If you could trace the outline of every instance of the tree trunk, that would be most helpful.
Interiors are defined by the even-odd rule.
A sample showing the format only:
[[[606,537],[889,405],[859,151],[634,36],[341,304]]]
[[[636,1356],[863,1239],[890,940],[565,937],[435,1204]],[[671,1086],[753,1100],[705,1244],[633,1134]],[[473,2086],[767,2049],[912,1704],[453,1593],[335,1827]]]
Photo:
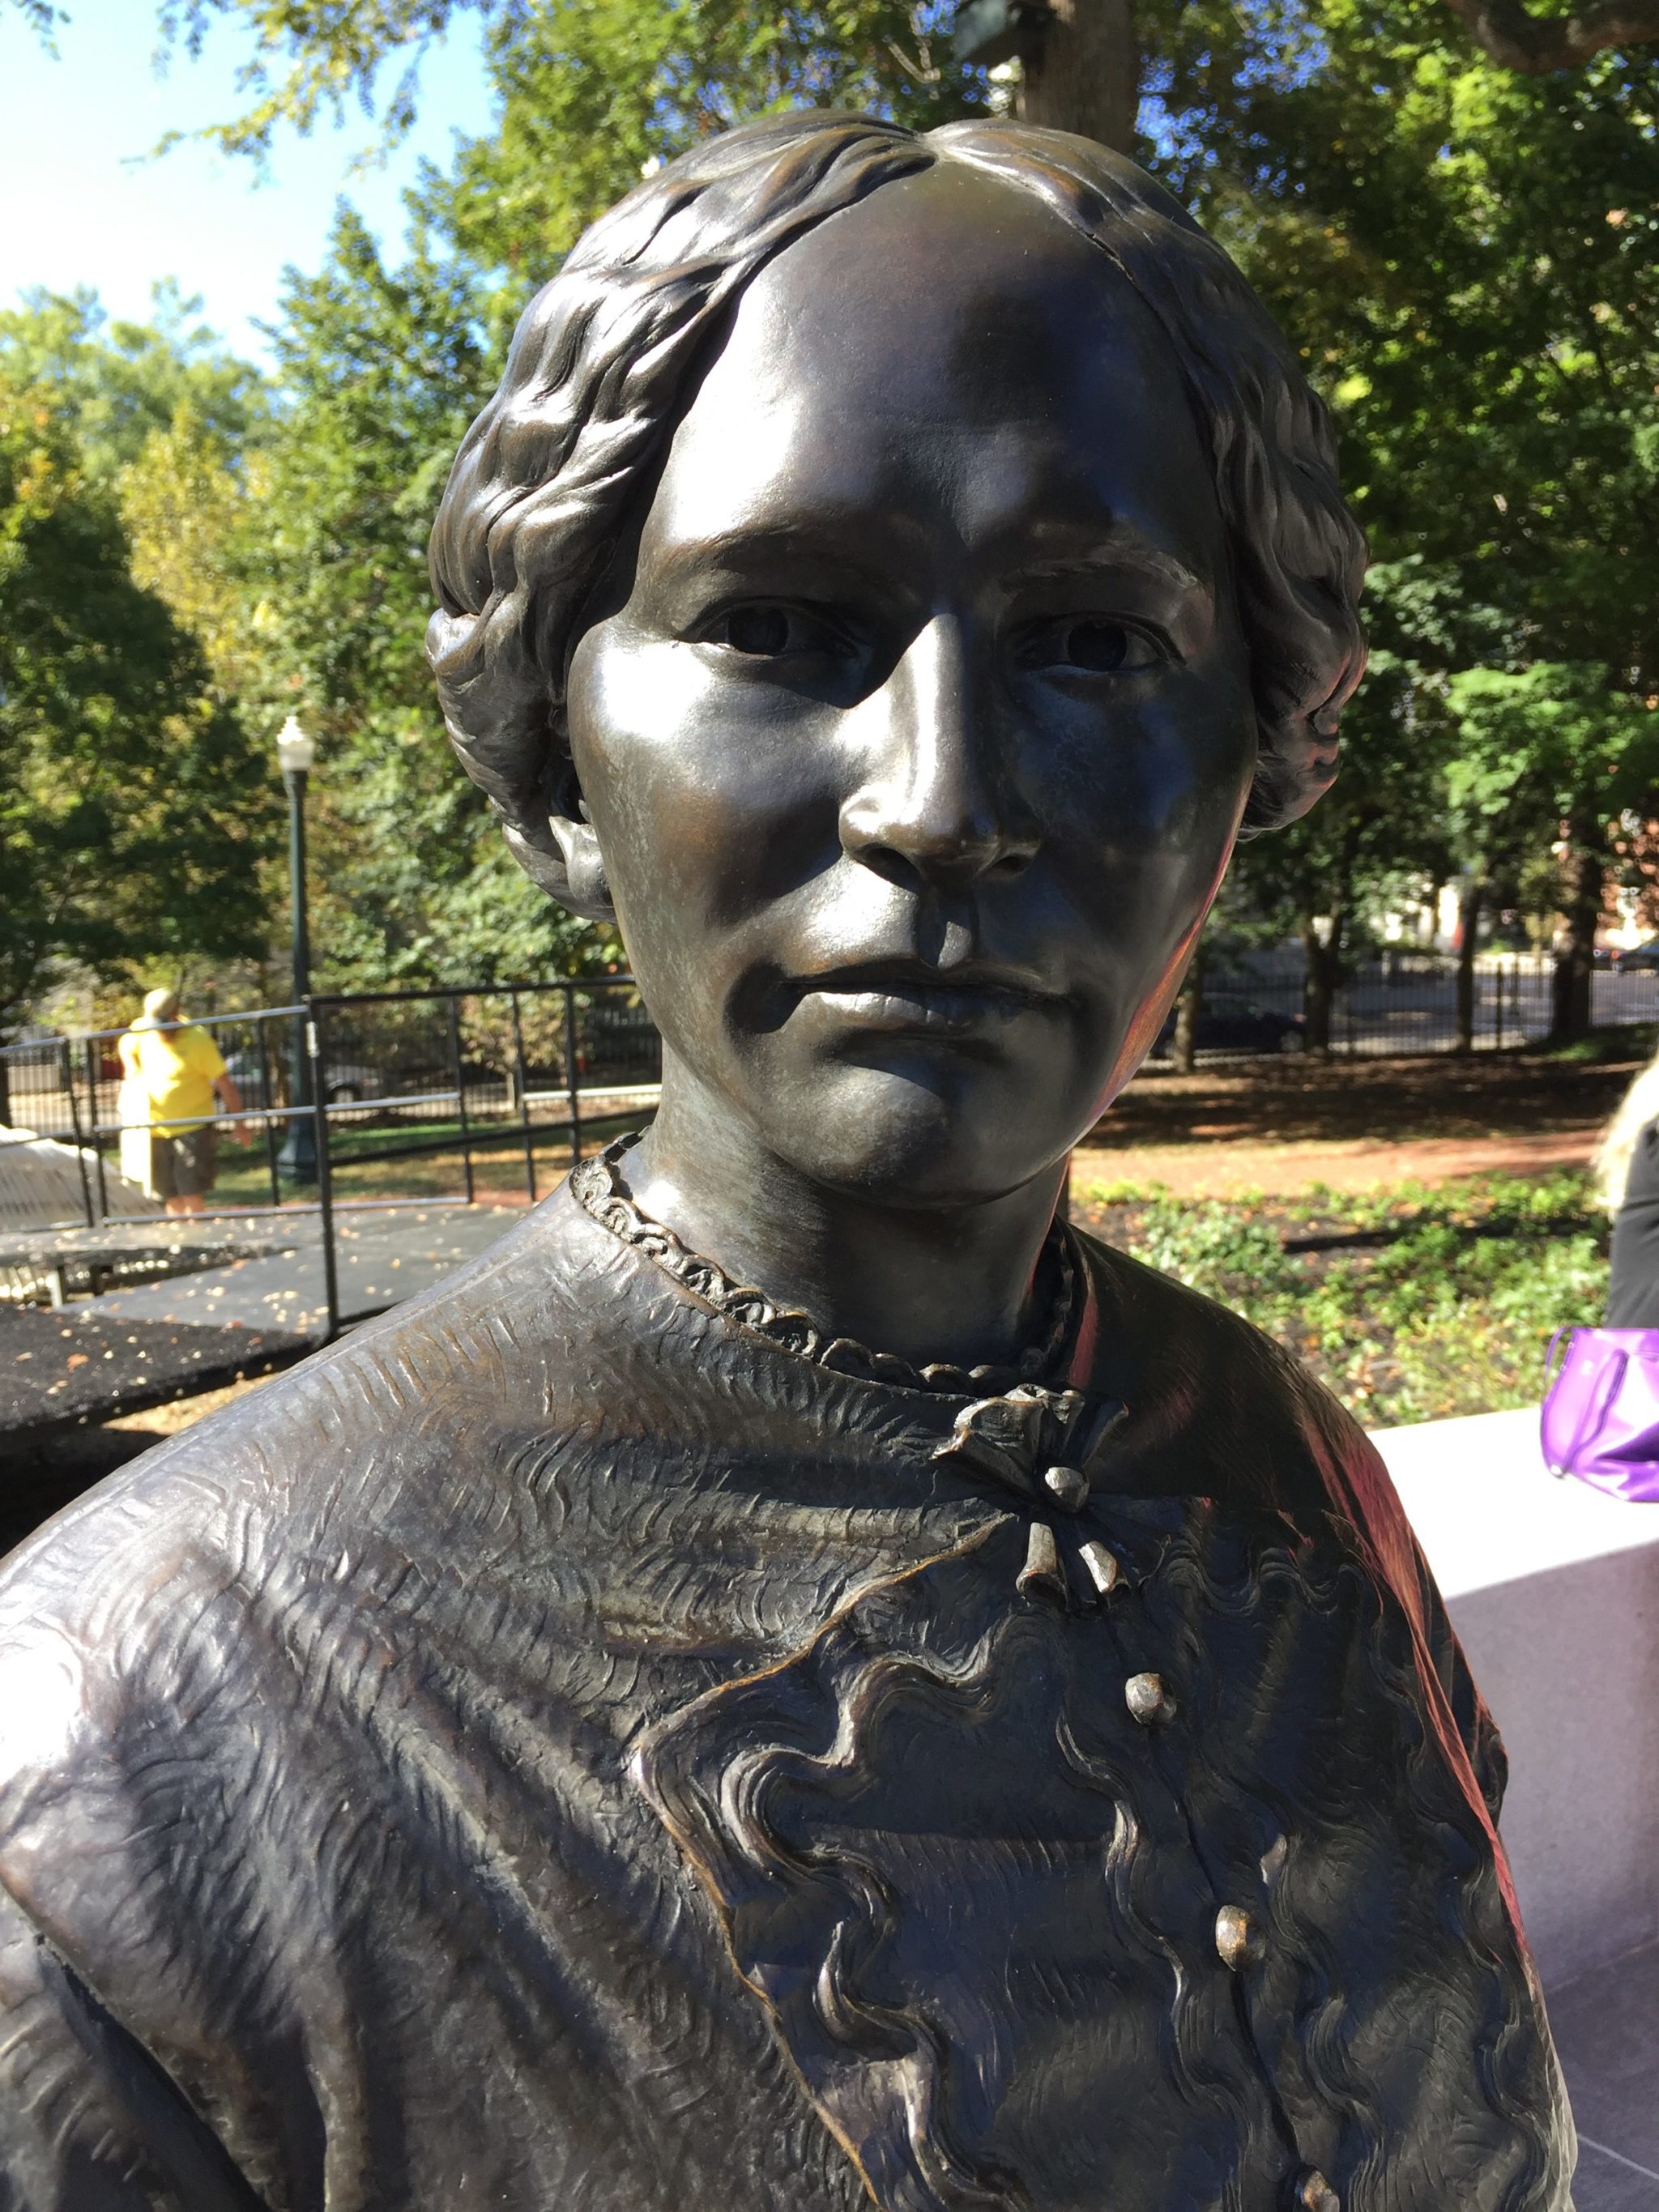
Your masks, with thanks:
[[[1595,933],[1601,910],[1603,875],[1602,857],[1576,823],[1568,823],[1569,850],[1564,866],[1564,917],[1566,924],[1565,941],[1557,951],[1552,981],[1552,1018],[1549,1042],[1564,1043],[1587,1036],[1591,1025],[1591,988]]]
[[[1303,918],[1300,932],[1305,962],[1304,1012],[1307,1050],[1322,1057],[1328,1056],[1331,1044],[1332,1021],[1336,989],[1340,979],[1340,916],[1333,915],[1329,941],[1322,943],[1311,916]]]
[[[1021,120],[1032,125],[1080,134],[1122,153],[1131,152],[1139,100],[1139,62],[1133,0],[1051,0],[1052,14],[1043,34],[1040,53],[1024,64],[1016,110]]]
[[[1475,960],[1485,885],[1478,877],[1465,880],[1459,899],[1459,939],[1455,978],[1455,1049],[1460,1053],[1470,1052],[1474,1047],[1476,1005],[1476,978]]]
[[[1200,937],[1194,950],[1176,1004],[1176,1024],[1172,1043],[1173,1061],[1176,1073],[1192,1074],[1195,1065],[1197,1021],[1201,1004],[1206,954],[1205,940]]]

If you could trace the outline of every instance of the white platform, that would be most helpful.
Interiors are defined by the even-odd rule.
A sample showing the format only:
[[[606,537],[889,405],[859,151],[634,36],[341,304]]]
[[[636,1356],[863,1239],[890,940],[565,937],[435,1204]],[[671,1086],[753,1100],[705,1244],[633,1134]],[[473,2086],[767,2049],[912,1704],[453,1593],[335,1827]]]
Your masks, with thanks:
[[[1529,1936],[1547,1987],[1659,1938],[1659,1505],[1629,1504],[1547,1474],[1538,1453],[1536,1411],[1527,1410],[1379,1431],[1374,1435],[1435,1572],[1475,1677],[1500,1726],[1510,1758],[1511,1782],[1502,1826]]]

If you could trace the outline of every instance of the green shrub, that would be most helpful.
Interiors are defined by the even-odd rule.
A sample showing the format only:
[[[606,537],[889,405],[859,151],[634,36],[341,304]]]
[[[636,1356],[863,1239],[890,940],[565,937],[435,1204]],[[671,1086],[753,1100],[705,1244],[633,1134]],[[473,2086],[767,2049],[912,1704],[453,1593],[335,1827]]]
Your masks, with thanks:
[[[1224,1201],[1176,1198],[1164,1189],[1090,1191],[1085,1218],[1119,1247],[1243,1315],[1301,1356],[1351,1410],[1373,1426],[1520,1407],[1538,1401],[1546,1347],[1555,1328],[1599,1321],[1607,1294],[1606,1218],[1595,1204],[1586,1174],[1571,1170],[1534,1179],[1490,1175],[1442,1186],[1407,1185],[1362,1197],[1320,1190],[1296,1200],[1250,1198]],[[1286,1238],[1339,1236],[1354,1231],[1386,1235],[1376,1248],[1285,1250]]]

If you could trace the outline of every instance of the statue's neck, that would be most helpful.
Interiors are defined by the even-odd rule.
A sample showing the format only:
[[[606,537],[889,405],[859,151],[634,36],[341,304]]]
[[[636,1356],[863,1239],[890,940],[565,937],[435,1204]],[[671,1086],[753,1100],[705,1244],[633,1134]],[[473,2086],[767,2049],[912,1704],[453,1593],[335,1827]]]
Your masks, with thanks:
[[[750,1124],[677,1064],[665,1066],[663,1101],[656,1122],[625,1161],[626,1182],[637,1206],[733,1279],[805,1314],[829,1336],[846,1336],[920,1366],[938,1361],[965,1368],[1013,1361],[1044,1323],[1036,1277],[1065,1171],[1058,1166],[1008,1194],[970,1204],[902,1209],[871,1204],[809,1178],[765,1146]]]

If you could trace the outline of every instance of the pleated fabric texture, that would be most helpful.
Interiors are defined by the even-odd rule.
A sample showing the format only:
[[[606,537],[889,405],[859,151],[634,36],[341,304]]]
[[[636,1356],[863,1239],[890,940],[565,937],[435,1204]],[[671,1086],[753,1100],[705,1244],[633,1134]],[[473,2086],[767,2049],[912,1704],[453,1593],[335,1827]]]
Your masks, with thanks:
[[[11,2212],[894,2212],[1037,2211],[1563,2212],[1572,2132],[1495,1827],[1503,1754],[1376,1456],[1345,1415],[1261,1337],[1208,1303],[1080,1238],[1081,1317],[1053,1390],[1013,1407],[833,1370],[720,1312],[562,1191],[469,1269],[140,1462],[46,1528],[0,1575],[0,2205]],[[1045,1485],[1055,1442],[1089,1431],[1082,1485]]]

